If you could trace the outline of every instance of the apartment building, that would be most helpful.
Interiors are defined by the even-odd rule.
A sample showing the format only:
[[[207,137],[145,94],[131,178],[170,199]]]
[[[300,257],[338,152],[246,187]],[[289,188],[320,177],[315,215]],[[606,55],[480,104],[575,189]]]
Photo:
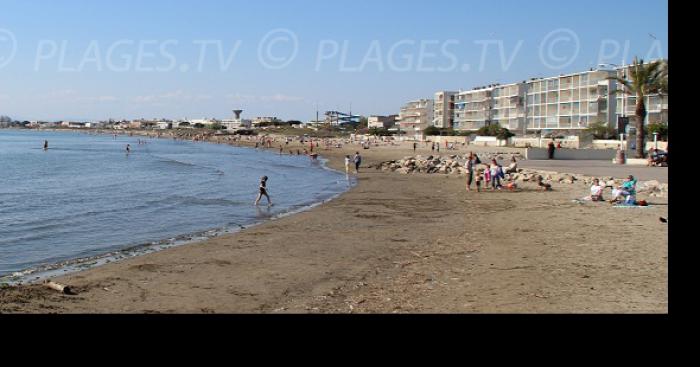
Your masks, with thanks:
[[[434,109],[432,125],[438,128],[444,129],[453,127],[455,100],[458,92],[448,91],[440,91],[435,94],[434,103]]]
[[[528,81],[526,109],[528,130],[580,130],[587,129],[592,123],[601,122],[613,127],[617,124],[615,115],[617,83],[609,79],[615,73],[607,70],[593,70],[584,72]]]
[[[411,101],[401,108],[398,122],[401,130],[405,132],[409,137],[413,136],[417,139],[421,139],[423,135],[423,131],[432,124],[433,120],[434,106],[433,100],[429,99],[420,99],[422,100]]]
[[[455,99],[453,126],[455,130],[477,130],[492,123],[492,119],[493,99],[492,94],[494,89],[491,85],[490,87],[481,87],[468,91],[459,92]]]
[[[525,126],[526,108],[525,101],[527,90],[527,84],[523,82],[505,85],[498,85],[494,87],[491,95],[493,100],[491,118],[491,123],[496,124],[513,131],[522,131]]]
[[[392,115],[390,116],[372,116],[368,117],[368,128],[385,129],[389,129],[394,127],[399,116],[397,115]]]

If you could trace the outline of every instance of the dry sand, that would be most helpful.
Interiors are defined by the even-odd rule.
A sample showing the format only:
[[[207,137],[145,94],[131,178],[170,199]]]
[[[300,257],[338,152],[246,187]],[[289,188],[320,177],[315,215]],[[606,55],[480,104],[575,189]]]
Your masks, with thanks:
[[[239,233],[131,259],[54,280],[72,286],[78,295],[62,295],[37,285],[0,290],[0,313],[668,313],[668,227],[658,219],[668,215],[667,200],[654,197],[649,201],[658,204],[646,209],[622,209],[599,203],[575,204],[572,199],[584,196],[588,190],[584,185],[555,185],[555,192],[542,193],[527,185],[521,193],[498,192],[466,193],[462,177],[435,175],[403,175],[366,169],[359,175],[359,185],[336,200],[303,213],[263,224]],[[375,148],[362,151],[365,166],[414,154],[412,149]],[[342,169],[344,154],[355,153],[356,147],[321,152],[332,168]]]

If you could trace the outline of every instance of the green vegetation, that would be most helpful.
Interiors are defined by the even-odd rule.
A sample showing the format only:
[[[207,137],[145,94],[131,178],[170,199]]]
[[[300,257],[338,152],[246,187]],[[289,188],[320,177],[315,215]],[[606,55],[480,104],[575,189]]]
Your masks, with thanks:
[[[646,130],[646,134],[650,135],[648,136],[653,136],[655,133],[658,134],[658,139],[664,141],[668,140],[668,125],[665,123],[654,123],[656,124],[651,124],[647,125]]]
[[[221,124],[222,123],[217,122],[216,122],[209,126],[209,129],[216,130],[222,130],[226,128]]]
[[[596,123],[591,123],[586,131],[592,135],[596,139],[604,140],[609,139],[616,139],[616,131],[614,128],[610,127],[604,122],[594,122]]]
[[[507,140],[515,135],[514,133],[510,132],[510,130],[503,128],[499,125],[489,125],[483,127],[476,132],[480,136],[487,136],[496,137],[500,140]]]
[[[467,131],[458,131],[451,128],[443,129],[438,128],[434,126],[430,126],[423,131],[426,136],[469,136],[473,134],[473,132]]]
[[[368,134],[372,135],[373,136],[392,136],[393,134],[388,129],[382,128],[372,128],[368,130]]]

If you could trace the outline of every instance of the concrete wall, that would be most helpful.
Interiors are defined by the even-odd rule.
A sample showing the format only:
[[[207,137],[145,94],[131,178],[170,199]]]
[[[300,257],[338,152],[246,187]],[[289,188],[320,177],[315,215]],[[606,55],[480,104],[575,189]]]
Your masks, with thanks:
[[[548,139],[530,138],[515,137],[510,139],[510,144],[515,147],[522,148],[528,147],[542,148],[546,148],[552,140]],[[579,137],[570,137],[566,139],[555,139],[555,144],[561,143],[563,148],[579,149],[581,145]]]
[[[600,160],[611,161],[616,158],[616,150],[579,149],[557,149],[555,153],[555,160]],[[526,156],[527,160],[548,160],[548,149],[531,148],[527,149]]]
[[[471,139],[467,136],[427,136],[425,140],[444,144],[445,142],[452,143],[460,144],[465,143],[469,143]]]
[[[593,149],[617,149],[622,143],[618,140],[593,140]],[[667,150],[668,142],[664,142],[658,141],[658,148],[662,150]],[[647,152],[655,146],[654,141],[648,141],[646,145],[645,151]],[[625,141],[624,146],[627,149],[630,143],[629,141]]]

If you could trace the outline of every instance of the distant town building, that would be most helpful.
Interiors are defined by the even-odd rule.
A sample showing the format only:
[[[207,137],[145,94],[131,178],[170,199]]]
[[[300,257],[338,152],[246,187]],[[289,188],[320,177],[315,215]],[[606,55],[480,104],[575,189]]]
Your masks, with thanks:
[[[389,116],[368,116],[368,128],[385,129],[390,129],[394,127],[396,123],[399,116],[397,115],[393,115]]]
[[[254,128],[258,128],[271,125],[276,123],[280,123],[283,121],[276,117],[256,117],[252,122],[252,127]]]

